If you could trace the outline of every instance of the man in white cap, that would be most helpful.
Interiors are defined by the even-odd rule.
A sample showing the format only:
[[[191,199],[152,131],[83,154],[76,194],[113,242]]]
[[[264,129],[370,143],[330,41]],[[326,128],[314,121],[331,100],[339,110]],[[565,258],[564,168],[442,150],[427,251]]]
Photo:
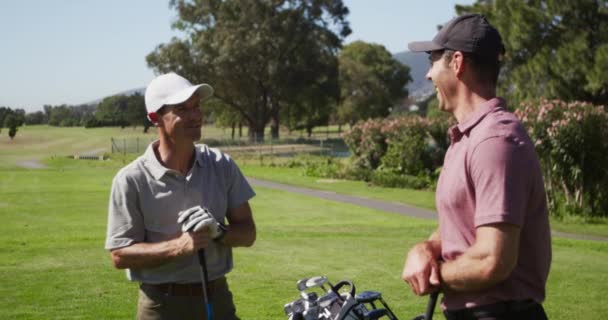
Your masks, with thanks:
[[[201,138],[202,114],[199,105],[213,94],[213,88],[206,84],[194,85],[174,72],[156,77],[146,88],[145,99],[149,119],[158,129],[159,139],[150,144],[144,154],[119,171],[113,181],[109,205],[109,217],[105,248],[109,250],[115,268],[126,269],[128,279],[140,283],[137,319],[206,319],[207,306],[203,302],[203,289],[197,252],[204,248],[208,275],[206,287],[215,319],[238,319],[225,275],[233,268],[231,247],[252,246],[256,237],[256,228],[248,202],[255,194],[232,159],[216,150],[194,143]]]

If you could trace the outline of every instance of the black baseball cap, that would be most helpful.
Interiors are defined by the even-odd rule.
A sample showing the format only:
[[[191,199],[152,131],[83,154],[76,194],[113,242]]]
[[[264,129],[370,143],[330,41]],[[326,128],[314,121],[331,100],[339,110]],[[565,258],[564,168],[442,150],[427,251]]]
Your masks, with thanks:
[[[408,44],[409,50],[415,52],[428,52],[440,50],[451,50],[474,54],[478,56],[492,58],[497,58],[505,51],[500,34],[487,20],[483,15],[477,14],[465,14],[451,20],[445,24],[431,41],[413,42]]]

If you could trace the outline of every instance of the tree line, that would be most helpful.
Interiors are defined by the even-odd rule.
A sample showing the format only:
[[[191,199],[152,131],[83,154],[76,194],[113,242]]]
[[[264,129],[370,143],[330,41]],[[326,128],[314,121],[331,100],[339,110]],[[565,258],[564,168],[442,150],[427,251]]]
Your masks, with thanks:
[[[292,130],[305,129],[310,133],[313,127],[333,123],[353,123],[367,117],[382,117],[388,115],[392,107],[408,95],[406,84],[410,81],[409,68],[398,63],[383,46],[358,42],[342,48],[343,41],[351,32],[347,19],[348,9],[341,0],[285,0],[263,1],[234,0],[226,1],[210,0],[194,1],[177,0],[170,3],[179,15],[172,27],[183,32],[185,36],[160,45],[146,57],[149,66],[159,73],[174,71],[197,83],[210,83],[215,89],[214,101],[210,103],[214,116],[220,123],[234,128],[236,124],[248,126],[250,140],[263,140],[266,126],[270,125],[272,138],[278,138],[280,125]]]

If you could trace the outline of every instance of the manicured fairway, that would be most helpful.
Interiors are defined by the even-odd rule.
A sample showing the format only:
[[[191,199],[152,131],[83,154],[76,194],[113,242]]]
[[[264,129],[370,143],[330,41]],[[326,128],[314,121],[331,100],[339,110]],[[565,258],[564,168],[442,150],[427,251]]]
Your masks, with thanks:
[[[0,168],[0,244],[0,319],[134,319],[136,285],[127,281],[123,272],[112,269],[108,255],[103,249],[109,187],[113,175],[123,164],[119,161],[83,161],[57,159],[47,162],[49,169],[33,170],[19,169],[12,167]],[[235,250],[235,268],[229,277],[241,319],[286,319],[282,310],[283,304],[298,297],[294,282],[299,278],[322,274],[329,276],[330,280],[352,279],[360,290],[371,289],[381,291],[387,301],[401,319],[408,319],[423,310],[427,299],[413,297],[399,278],[406,248],[429,235],[435,223],[268,189],[259,188],[252,204],[258,228],[258,240],[253,248]],[[606,319],[608,307],[603,301],[608,288],[608,243],[554,239],[554,261],[549,281],[546,307],[551,319]]]

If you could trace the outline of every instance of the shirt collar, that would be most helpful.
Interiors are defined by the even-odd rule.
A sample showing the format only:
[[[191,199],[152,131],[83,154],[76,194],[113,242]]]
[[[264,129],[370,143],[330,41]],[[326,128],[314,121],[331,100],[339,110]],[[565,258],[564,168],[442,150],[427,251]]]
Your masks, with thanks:
[[[156,140],[149,144],[143,156],[144,158],[145,165],[149,170],[155,179],[158,180],[164,176],[170,169],[166,168],[161,164],[156,156],[154,149],[159,144],[159,140]],[[194,148],[195,156],[195,164],[199,167],[203,167],[204,163],[203,159],[203,155],[200,149],[195,144]]]
[[[483,103],[471,114],[462,122],[456,125],[452,126],[449,130],[449,134],[452,141],[456,141],[460,139],[465,133],[474,127],[488,114],[497,108],[502,108],[505,104],[505,100],[499,97],[495,97]]]

